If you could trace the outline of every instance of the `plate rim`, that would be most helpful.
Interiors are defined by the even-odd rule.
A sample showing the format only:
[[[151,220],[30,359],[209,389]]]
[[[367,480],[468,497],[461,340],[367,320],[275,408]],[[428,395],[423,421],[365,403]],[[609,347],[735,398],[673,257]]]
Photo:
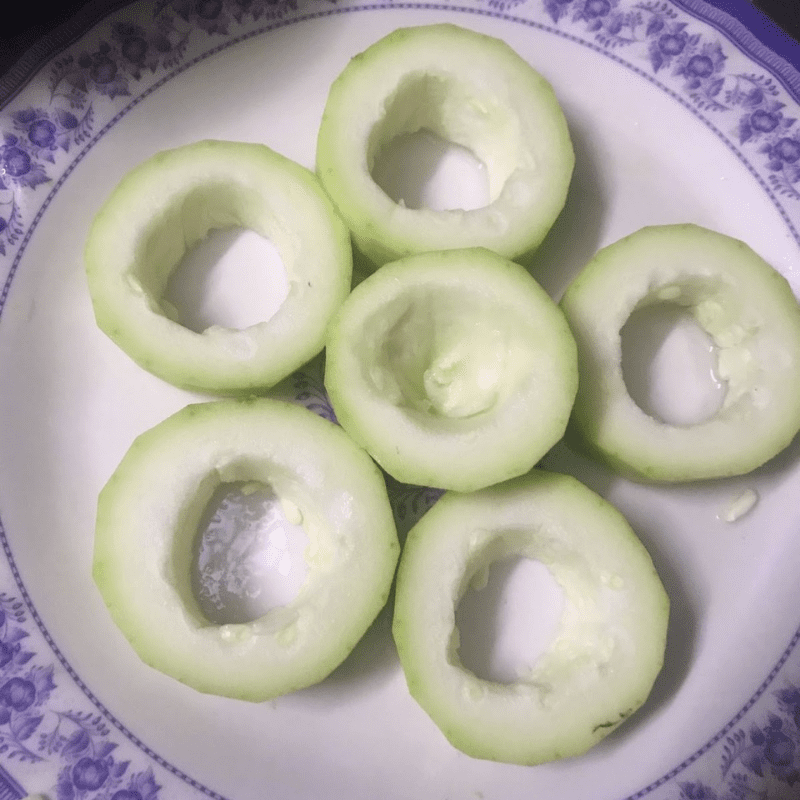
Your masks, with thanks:
[[[16,269],[39,220],[62,183],[101,136],[132,108],[148,96],[160,85],[222,47],[232,47],[244,40],[302,20],[355,11],[407,8],[466,12],[524,22],[525,18],[515,17],[512,12],[525,4],[526,0],[503,2],[481,0],[432,3],[352,3],[336,6],[336,0],[326,0],[332,6],[323,11],[303,12],[313,4],[285,2],[286,17],[272,19],[263,26],[232,38],[220,46],[205,48],[197,58],[188,60],[157,80],[127,102],[80,149],[69,154],[71,159],[32,218],[18,247],[0,296],[0,315],[3,311]],[[783,87],[796,103],[800,106],[800,72],[790,63],[765,45],[734,17],[702,0],[666,0],[672,5],[726,35],[748,58],[752,58],[751,47],[764,48],[758,52],[765,70],[779,69],[786,82]],[[0,539],[15,581],[27,606],[27,610],[55,655],[89,700],[100,709],[123,735],[157,763],[205,795],[222,799],[221,795],[195,781],[160,757],[136,737],[101,704],[68,663],[41,620],[18,572],[4,528],[0,519]],[[796,651],[800,633],[799,626],[778,662],[735,715],[714,737],[670,771],[626,799],[636,800],[667,784],[708,753],[732,731],[767,691]],[[45,70],[56,56],[51,54],[47,62],[0,107],[0,133],[4,121],[3,114],[24,92],[31,79]],[[91,24],[94,31],[112,18],[123,8],[134,4],[123,2]],[[89,34],[84,32],[58,52],[63,52]],[[798,243],[800,236],[791,221],[786,219]],[[0,787],[6,770],[0,761]],[[319,403],[319,388],[312,388],[311,393]],[[8,260],[6,251],[1,251],[0,263]],[[153,4],[144,1],[142,7]]]

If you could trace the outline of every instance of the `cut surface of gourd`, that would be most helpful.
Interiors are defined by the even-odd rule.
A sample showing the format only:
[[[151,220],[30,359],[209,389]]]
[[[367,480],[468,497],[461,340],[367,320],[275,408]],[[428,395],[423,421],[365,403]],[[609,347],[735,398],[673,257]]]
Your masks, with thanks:
[[[382,474],[369,457],[337,426],[302,407],[275,400],[220,400],[187,407],[137,438],[99,496],[93,568],[94,579],[116,624],[145,663],[200,691],[254,701],[272,698],[319,682],[346,658],[386,602],[400,549]],[[309,540],[306,577],[295,598],[248,622],[214,625],[203,615],[192,588],[191,569],[198,524],[214,492],[224,483],[262,483],[295,510]]]
[[[670,482],[688,481],[746,474],[771,459],[788,445],[800,428],[800,307],[787,280],[743,242],[693,224],[646,227],[601,250],[570,285],[560,301],[579,346],[580,384],[567,437],[578,447],[616,470],[635,480]],[[672,425],[648,415],[633,401],[624,381],[620,331],[633,312],[660,303],[676,304],[690,312],[716,349],[716,377],[724,386],[724,398],[717,412],[697,424]]]
[[[158,153],[129,172],[116,187],[93,221],[85,249],[86,272],[97,322],[100,328],[143,368],[180,387],[218,394],[242,394],[274,385],[322,350],[327,322],[349,291],[352,271],[352,252],[348,231],[313,173],[263,145],[241,142],[202,141]],[[213,229],[238,228],[256,232],[276,245],[288,278],[288,294],[272,317],[240,330],[213,325],[198,333],[183,326],[164,296],[170,275],[187,252]]]
[[[340,425],[398,481],[466,492],[527,472],[563,435],[577,388],[577,365],[574,339],[558,306],[522,267],[480,247],[410,256],[382,267],[355,288],[332,321],[326,348],[325,385]]]
[[[469,494],[446,493],[409,533],[398,568],[393,633],[410,692],[454,746],[473,757],[529,765],[582,754],[616,728],[644,703],[663,664],[670,603],[647,551],[616,508],[570,476],[534,470],[527,475]],[[519,554],[545,564],[564,592],[564,608],[553,641],[514,682],[502,683],[479,678],[460,663],[456,607],[472,582],[494,562]]]
[[[412,253],[481,245],[512,259],[537,248],[564,206],[574,164],[574,153],[564,115],[550,84],[525,60],[501,40],[447,23],[395,30],[351,60],[331,87],[318,134],[317,173],[352,231],[354,242],[374,267]],[[481,208],[438,210],[408,207],[393,200],[380,187],[371,174],[382,152],[394,139],[423,130],[471,152],[487,168],[489,203]]]

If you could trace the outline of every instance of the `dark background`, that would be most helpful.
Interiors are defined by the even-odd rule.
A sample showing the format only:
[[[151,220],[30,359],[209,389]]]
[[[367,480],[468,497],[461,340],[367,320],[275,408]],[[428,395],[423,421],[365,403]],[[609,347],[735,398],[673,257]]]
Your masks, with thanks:
[[[764,13],[768,16],[796,39],[800,40],[800,4],[795,0],[757,0],[753,4]],[[724,8],[725,3],[714,3]]]
[[[8,71],[20,56],[44,37],[60,28],[68,27],[74,29],[74,34],[65,42],[65,46],[80,35],[79,31],[86,30],[95,21],[116,8],[126,4],[126,0],[63,0],[55,0],[49,4],[42,4],[31,2],[16,4],[12,13],[4,14],[0,27],[0,76]]]
[[[125,4],[125,0],[57,0],[58,4],[18,3],[14,5],[14,14],[4,14],[0,30],[0,74],[5,73],[17,60],[20,56],[40,39],[61,26],[73,27],[78,30],[112,10]],[[745,4],[740,0],[708,0],[713,4],[740,18],[755,35],[779,53],[781,48],[768,39],[780,34],[775,22],[796,40],[800,40],[800,3],[796,0],[755,0],[750,4]],[[794,63],[800,70],[800,63]]]

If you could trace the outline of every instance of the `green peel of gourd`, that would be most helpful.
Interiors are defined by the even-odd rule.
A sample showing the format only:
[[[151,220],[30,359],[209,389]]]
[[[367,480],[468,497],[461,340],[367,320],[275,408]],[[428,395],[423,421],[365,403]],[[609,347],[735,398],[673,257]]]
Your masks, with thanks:
[[[225,400],[189,406],[138,437],[99,495],[93,566],[93,576],[113,619],[140,658],[154,668],[202,692],[255,701],[266,700],[319,682],[346,658],[387,601],[400,548],[383,478],[373,461],[336,426],[298,405],[258,398],[250,401]],[[303,524],[309,542],[306,579],[294,599],[249,622],[215,625],[204,616],[191,587],[192,554],[199,521],[219,485],[238,482],[267,484]]]
[[[800,429],[800,307],[788,281],[742,241],[696,225],[684,224],[646,227],[601,250],[569,286],[560,303],[578,344],[580,384],[567,435],[569,443],[636,481],[681,482],[746,474],[770,460],[788,445]],[[726,389],[720,409],[708,419],[691,425],[671,425],[648,414],[631,399],[622,372],[621,329],[634,311],[658,303],[676,304],[689,311],[713,343],[716,354],[716,376]]]
[[[413,255],[383,266],[355,288],[332,320],[326,346],[325,386],[340,425],[398,481],[468,492],[527,472],[564,434],[577,387],[577,359],[574,339],[558,306],[524,268],[481,247]]]
[[[570,476],[534,470],[527,475],[471,494],[446,493],[409,533],[398,570],[393,632],[410,693],[453,745],[472,757],[531,766],[584,753],[618,727],[644,703],[663,664],[670,603],[650,557],[622,515],[609,503]],[[566,601],[554,640],[512,683],[501,683],[478,677],[460,663],[456,607],[469,585],[493,563],[511,556],[526,556],[545,564],[561,587]]]
[[[482,246],[513,260],[537,248],[564,206],[574,164],[574,154],[566,120],[552,87],[529,63],[501,40],[449,23],[396,30],[351,60],[331,86],[318,133],[316,172],[351,230],[354,243],[373,269],[408,254],[445,249]],[[472,152],[486,167],[490,201],[483,208],[441,210],[408,208],[389,197],[374,180],[371,173],[382,149],[395,138],[425,130]]]
[[[160,152],[130,170],[119,182],[93,220],[85,247],[85,268],[97,325],[140,366],[167,381],[183,388],[221,395],[244,395],[273,386],[323,349],[326,325],[349,291],[352,271],[352,251],[348,231],[313,173],[262,144],[207,140]],[[272,317],[240,330],[215,325],[199,333],[182,325],[175,309],[164,299],[167,281],[186,253],[213,229],[239,228],[253,231],[272,241],[280,255],[288,282],[288,295]]]

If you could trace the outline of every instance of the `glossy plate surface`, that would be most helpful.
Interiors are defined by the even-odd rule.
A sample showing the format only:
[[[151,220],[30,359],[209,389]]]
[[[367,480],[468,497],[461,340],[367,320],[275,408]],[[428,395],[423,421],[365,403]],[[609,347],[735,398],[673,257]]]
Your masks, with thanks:
[[[698,0],[530,0],[402,3],[159,0],[134,4],[110,16],[55,58],[0,111],[0,376],[0,539],[0,798],[143,798],[433,798],[603,800],[795,797],[800,789],[800,503],[799,444],[744,479],[656,489],[630,484],[557,446],[544,465],[573,473],[620,507],[650,551],[674,604],[665,669],[644,709],[585,757],[530,769],[472,760],[452,749],[406,691],[384,612],[344,665],[322,684],[267,704],[248,704],[199,694],[141,665],[110,619],[90,576],[96,496],[135,436],[194,399],[136,368],[95,326],[83,274],[82,248],[91,218],[123,173],[156,151],[206,137],[259,141],[312,168],[316,133],[329,85],[350,57],[398,26],[449,21],[504,38],[552,82],[568,116],[578,161],[569,201],[532,270],[555,296],[597,249],[646,224],[695,222],[745,240],[800,289],[800,75],[727,16]],[[650,383],[655,403],[693,402],[679,376],[703,369],[686,362],[683,344],[662,347]],[[434,501],[435,491],[390,484],[397,517],[404,528]],[[318,370],[309,367],[286,383],[285,393],[329,415]],[[540,572],[529,573],[542,583],[534,600],[550,610],[559,600]],[[735,523],[724,519],[738,496],[758,503]],[[641,340],[641,363],[665,336],[651,329]],[[492,601],[503,620],[502,596],[512,597],[520,582],[509,578]],[[218,249],[232,253],[238,242],[223,242]]]

